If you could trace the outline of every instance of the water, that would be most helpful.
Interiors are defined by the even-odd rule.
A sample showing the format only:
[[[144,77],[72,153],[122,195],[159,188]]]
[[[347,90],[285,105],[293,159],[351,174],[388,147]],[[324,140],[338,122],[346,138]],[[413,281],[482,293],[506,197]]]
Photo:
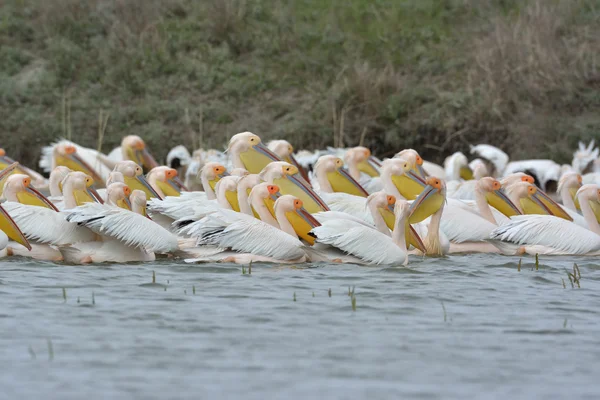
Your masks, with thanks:
[[[413,259],[409,268],[371,268],[348,265],[325,265],[294,268],[254,264],[251,275],[243,275],[239,265],[185,265],[169,260],[148,264],[76,267],[16,259],[0,260],[0,386],[3,398],[51,398],[60,399],[133,398],[156,399],[187,398],[333,398],[375,398],[462,399],[469,398],[599,398],[598,375],[600,368],[600,264],[593,258],[541,258],[539,271],[532,270],[533,258],[524,259],[521,271],[517,271],[518,258],[484,255],[474,255],[432,259]],[[581,268],[581,289],[572,289],[565,268],[571,270],[575,260]],[[356,311],[352,310],[348,287],[355,287]],[[156,273],[156,284],[151,283],[153,269]],[[62,288],[66,288],[67,301],[63,300]]]

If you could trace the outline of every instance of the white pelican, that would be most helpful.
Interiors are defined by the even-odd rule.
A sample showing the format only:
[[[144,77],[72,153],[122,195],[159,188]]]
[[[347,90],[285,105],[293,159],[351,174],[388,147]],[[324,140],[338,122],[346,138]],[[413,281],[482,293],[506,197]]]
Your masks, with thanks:
[[[507,164],[504,174],[505,175],[511,174],[517,172],[523,172],[533,177],[537,186],[544,191],[548,191],[555,192],[561,173],[561,165],[551,160],[525,160],[521,161],[513,161]]]
[[[506,216],[521,215],[520,211],[508,198],[501,188],[501,183],[489,176],[476,181],[475,194],[475,208],[471,207],[459,200],[449,198],[442,215],[440,228],[451,242],[449,252],[499,252],[494,246],[485,241],[493,230],[501,223],[507,220]],[[502,212],[493,212],[490,203],[497,209]]]
[[[114,149],[108,154],[107,161],[105,156],[103,160],[110,169],[114,168],[114,164],[119,161],[130,160],[143,167],[145,171],[151,170],[159,165],[148,150],[144,141],[142,138],[136,135],[130,135],[124,137],[121,142],[121,146]]]
[[[243,168],[252,173],[258,173],[271,162],[276,161],[281,161],[281,159],[265,146],[261,141],[260,137],[250,132],[243,132],[235,135],[230,139],[229,145],[227,151],[231,159],[234,168]]]
[[[96,240],[87,241],[74,239],[69,245],[58,247],[67,262],[80,263],[151,261],[155,259],[155,253],[166,253],[176,251],[178,247],[178,242],[175,236],[144,216],[115,205],[122,203],[130,192],[128,187],[120,183],[113,183],[107,189],[108,196],[106,206],[95,203],[87,203],[72,210],[67,211],[67,220],[74,225],[86,228],[97,236]],[[139,203],[145,203],[145,193],[141,191],[135,191],[133,202],[138,203],[136,209],[143,212],[144,208]]]
[[[258,261],[283,262],[303,262],[308,261],[308,256],[305,250],[305,245],[299,240],[294,228],[294,223],[301,221],[312,227],[319,226],[318,222],[302,207],[302,201],[289,195],[283,195],[275,203],[275,214],[279,229],[267,223],[242,213],[222,209],[210,214],[202,221],[191,226],[187,233],[196,238],[199,245],[208,245],[232,250],[224,255],[217,255],[216,260],[247,263],[252,260]],[[202,259],[186,260],[187,262],[208,261],[215,261],[215,257]],[[262,201],[259,196],[253,197],[254,202]],[[259,209],[261,204],[253,203],[254,209]],[[242,253],[238,255],[231,252]],[[266,195],[271,195],[267,191]]]
[[[149,211],[151,218],[165,228],[170,229],[172,223],[177,220],[191,218],[196,212],[196,208],[203,207],[211,202],[216,203],[216,199],[215,188],[219,181],[228,175],[225,168],[222,164],[214,162],[210,162],[205,164],[200,173],[202,183],[204,188],[204,192],[182,192],[180,196],[170,196],[166,197],[162,200],[155,198],[149,200]]]
[[[543,190],[539,189],[534,185],[526,181],[520,181],[506,187],[506,192],[509,198],[523,214],[532,214],[553,215],[571,221],[573,220],[569,213],[548,196]]]
[[[4,194],[8,201],[3,205],[13,218],[31,244],[31,251],[26,251],[22,246],[11,246],[12,254],[44,260],[60,261],[64,258],[56,246],[69,244],[73,236],[79,240],[94,240],[95,236],[76,226],[66,222],[62,213],[58,212],[54,206],[40,193],[31,189],[29,176],[16,174],[7,178]],[[71,172],[65,179],[63,186],[63,195],[65,207],[71,208],[77,206],[77,198],[74,191],[87,192],[88,182],[83,177],[91,179],[90,177],[79,172]]]
[[[121,173],[124,179],[123,182],[133,190],[143,190],[148,198],[161,198],[161,197],[152,185],[148,181],[146,177],[144,176],[142,167],[133,161],[129,160],[123,160],[115,163],[113,171]],[[107,178],[106,186],[108,186],[110,178]]]
[[[267,147],[281,160],[289,163],[297,167],[301,175],[304,179],[308,181],[308,175],[306,170],[298,163],[293,154],[294,149],[292,145],[288,141],[284,140],[272,140],[267,143]]]
[[[114,165],[108,166],[105,164],[106,156],[98,151],[80,146],[68,140],[63,139],[48,146],[42,148],[42,155],[39,162],[40,168],[48,173],[58,166],[65,166],[74,171],[81,171],[93,178],[97,184],[102,185],[107,178]]]
[[[444,163],[445,179],[448,181],[452,181],[469,180],[473,179],[473,172],[469,166],[468,160],[466,156],[461,152],[456,152],[445,159]]]
[[[383,161],[381,169],[381,181],[383,190],[399,199],[413,200],[421,193],[426,184],[425,179],[420,177],[415,171],[414,166],[408,161],[402,158],[394,157],[394,158]]]
[[[167,196],[180,196],[181,190],[183,189],[179,184],[175,178],[177,177],[177,171],[172,168],[164,166],[159,166],[152,169],[146,176],[147,180],[150,185],[158,195],[161,200]]]
[[[16,173],[28,175],[32,180],[33,184],[41,188],[46,187],[47,183],[46,179],[41,175],[35,171],[19,163],[12,171],[12,173]],[[0,170],[4,170],[16,162],[16,161],[6,155],[5,149],[0,148]],[[2,182],[0,182],[0,194],[2,191]]]
[[[405,149],[394,155],[394,158],[399,158],[404,160],[408,162],[411,168],[416,175],[424,180],[429,174],[436,176],[445,176],[445,170],[441,167],[436,165],[437,168],[429,168],[432,170],[426,172],[423,167],[424,161],[420,156],[416,150],[412,149]]]
[[[488,163],[489,168],[488,169],[489,176],[497,178],[503,175],[507,165],[509,162],[509,156],[505,152],[494,146],[486,144],[478,144],[470,147],[470,153],[475,156],[479,157]]]
[[[443,180],[435,177],[429,177],[426,181],[426,185],[422,192],[411,204],[408,219],[409,224],[416,224],[429,218],[429,222],[427,228],[427,234],[423,242],[427,255],[442,255],[446,253],[448,249],[443,245],[447,242],[442,243],[440,240],[440,225],[446,199],[446,189]]]
[[[350,175],[349,171],[344,168],[344,162],[338,157],[331,155],[326,155],[319,158],[314,167],[314,173],[320,192],[325,193],[343,193],[364,198],[368,197],[367,191]]]
[[[398,200],[394,208],[395,222],[391,237],[372,228],[367,226],[361,221],[345,218],[324,220],[321,226],[314,228],[311,232],[316,238],[316,242],[332,246],[358,258],[364,263],[376,265],[408,265],[408,255],[405,236],[406,225],[410,206],[406,201]]]
[[[259,175],[261,180],[278,186],[282,194],[289,194],[302,200],[305,208],[308,212],[313,213],[323,211],[329,211],[328,207],[324,201],[304,179],[300,176],[296,167],[286,162],[280,161],[272,162],[265,166]]]
[[[500,248],[506,253],[512,254],[524,252],[530,254],[575,255],[600,255],[600,226],[590,205],[591,202],[600,203],[600,188],[596,185],[584,185],[577,191],[577,196],[584,217],[589,229],[584,228],[567,220],[547,215],[527,215],[512,217],[510,222],[499,227],[491,233],[490,238]]]

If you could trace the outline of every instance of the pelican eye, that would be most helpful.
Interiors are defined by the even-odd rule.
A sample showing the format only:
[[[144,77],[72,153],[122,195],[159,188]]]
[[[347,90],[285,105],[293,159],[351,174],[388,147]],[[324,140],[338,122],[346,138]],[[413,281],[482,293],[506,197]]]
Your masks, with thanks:
[[[389,195],[388,194],[387,199],[388,204],[394,204],[396,200],[395,196]]]

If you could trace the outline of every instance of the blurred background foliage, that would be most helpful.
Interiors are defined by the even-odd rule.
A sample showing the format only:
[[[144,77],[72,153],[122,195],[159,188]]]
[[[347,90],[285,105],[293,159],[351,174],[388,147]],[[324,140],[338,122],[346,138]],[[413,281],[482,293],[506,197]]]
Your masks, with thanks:
[[[514,158],[549,158],[568,163],[577,141],[600,136],[600,0],[79,0],[4,0],[0,9],[0,145],[12,157],[32,166],[37,164],[40,146],[67,135],[69,125],[73,141],[96,149],[100,111],[110,115],[101,150],[109,152],[127,134],[141,135],[160,159],[174,146],[223,148],[231,135],[248,129],[266,139],[287,138],[297,149],[364,144],[382,158],[408,146],[419,150],[424,157],[439,162],[454,150],[468,151],[468,144],[488,143],[500,146]]]

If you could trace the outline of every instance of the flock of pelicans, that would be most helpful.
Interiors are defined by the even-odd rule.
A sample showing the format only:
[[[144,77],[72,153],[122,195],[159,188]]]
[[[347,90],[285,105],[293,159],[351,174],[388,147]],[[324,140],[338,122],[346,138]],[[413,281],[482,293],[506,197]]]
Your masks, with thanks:
[[[71,263],[153,261],[157,255],[182,258],[187,262],[338,262],[364,264],[407,265],[410,254],[433,256],[454,253],[468,253],[600,255],[600,186],[600,160],[592,142],[588,147],[580,143],[571,165],[559,165],[549,160],[509,161],[509,157],[498,148],[483,144],[471,147],[472,161],[459,151],[445,159],[444,167],[424,161],[414,149],[401,150],[394,157],[380,161],[365,147],[294,153],[288,141],[276,140],[264,145],[256,134],[245,132],[232,136],[226,152],[197,150],[191,155],[182,145],[170,150],[166,166],[159,166],[139,136],[128,136],[108,155],[63,139],[43,149],[39,166],[49,174],[49,179],[9,158],[0,148],[0,256],[20,256]]]

